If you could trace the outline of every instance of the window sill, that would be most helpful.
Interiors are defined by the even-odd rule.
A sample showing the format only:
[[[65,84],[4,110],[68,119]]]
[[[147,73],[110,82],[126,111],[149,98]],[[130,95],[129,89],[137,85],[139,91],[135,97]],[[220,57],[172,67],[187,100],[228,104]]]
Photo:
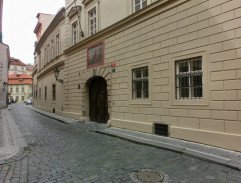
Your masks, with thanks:
[[[201,106],[208,105],[208,100],[204,98],[202,99],[173,99],[172,101],[172,105],[181,106],[188,106],[186,105],[193,106]]]
[[[152,103],[150,99],[131,99],[129,103],[131,105],[152,105]]]

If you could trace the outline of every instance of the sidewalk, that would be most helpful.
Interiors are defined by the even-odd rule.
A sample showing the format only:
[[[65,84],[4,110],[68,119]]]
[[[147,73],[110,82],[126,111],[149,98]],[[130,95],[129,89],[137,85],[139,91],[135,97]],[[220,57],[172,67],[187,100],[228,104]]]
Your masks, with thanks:
[[[0,109],[0,165],[10,161],[15,160],[15,159],[18,155],[22,153],[24,147],[28,146],[27,145],[23,136],[15,122],[10,113],[11,109],[11,104],[9,107],[4,109]]]
[[[135,131],[128,130],[111,127],[107,128],[107,125],[93,122],[83,122],[79,123],[78,120],[67,118],[50,113],[37,109],[30,105],[29,108],[37,112],[50,117],[58,120],[65,123],[74,125],[76,122],[80,124],[81,128],[96,132],[125,139],[138,143],[156,147],[159,148],[180,153],[187,156],[193,157],[225,166],[235,169],[241,170],[241,153],[224,149],[196,143],[186,141],[167,137],[164,137],[152,134],[148,134]]]

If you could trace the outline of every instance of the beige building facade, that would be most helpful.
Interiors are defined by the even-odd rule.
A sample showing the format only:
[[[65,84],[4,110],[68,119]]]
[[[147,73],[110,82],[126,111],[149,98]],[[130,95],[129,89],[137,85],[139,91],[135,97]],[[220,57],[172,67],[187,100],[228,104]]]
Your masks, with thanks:
[[[178,0],[172,1],[162,0],[154,1],[142,0],[139,4],[132,0],[108,1],[84,0],[83,3],[66,0],[64,23],[54,27],[53,32],[48,34],[49,39],[54,31],[60,30],[62,43],[62,61],[53,59],[50,63],[43,66],[42,62],[37,62],[42,71],[38,71],[37,86],[43,88],[47,85],[51,87],[56,81],[57,94],[61,97],[57,102],[44,105],[43,101],[37,100],[37,107],[81,120],[90,120],[100,122],[107,122],[111,126],[172,137],[238,151],[241,151],[241,103],[240,70],[241,46],[240,42],[241,34],[241,2],[237,0]],[[60,71],[59,79],[63,79],[63,84],[57,81],[54,76],[54,70],[58,67]],[[53,87],[51,91],[47,95],[53,94]]]

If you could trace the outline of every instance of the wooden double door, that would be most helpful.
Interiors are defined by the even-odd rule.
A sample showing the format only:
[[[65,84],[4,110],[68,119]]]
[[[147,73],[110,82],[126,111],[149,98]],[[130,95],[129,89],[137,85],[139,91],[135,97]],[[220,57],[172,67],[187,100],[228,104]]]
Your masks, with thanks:
[[[99,77],[98,77],[91,82],[89,89],[89,104],[90,108],[89,111],[90,120],[96,122],[103,123],[107,123],[108,119],[109,119],[108,112],[108,105],[107,84],[105,80],[103,78]]]

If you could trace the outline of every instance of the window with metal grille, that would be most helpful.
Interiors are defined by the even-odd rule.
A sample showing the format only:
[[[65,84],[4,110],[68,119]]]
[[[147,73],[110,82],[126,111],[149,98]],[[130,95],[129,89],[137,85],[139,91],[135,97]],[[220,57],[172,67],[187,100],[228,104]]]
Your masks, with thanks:
[[[96,9],[93,9],[93,10],[89,12],[89,25],[90,27],[89,26],[90,35],[92,35],[96,33]]]
[[[135,99],[147,99],[149,96],[149,92],[148,75],[148,68],[147,66],[145,67],[137,68],[132,70],[132,98]]]
[[[159,124],[155,123],[154,125],[156,126],[154,126],[155,134],[163,136],[168,136],[168,125],[166,124]]]
[[[136,12],[143,8],[147,6],[147,0],[134,0],[134,12]]]
[[[202,58],[200,55],[199,57],[195,57],[176,61],[175,64],[176,72],[176,99],[201,99],[203,96],[203,88],[202,79],[203,75],[202,66]]]
[[[56,100],[56,85],[54,83],[52,86],[52,100]]]
[[[47,86],[45,86],[45,100],[47,100]]]
[[[75,22],[72,26],[72,33],[73,41],[73,45],[77,44],[78,35],[78,31],[77,22]]]

